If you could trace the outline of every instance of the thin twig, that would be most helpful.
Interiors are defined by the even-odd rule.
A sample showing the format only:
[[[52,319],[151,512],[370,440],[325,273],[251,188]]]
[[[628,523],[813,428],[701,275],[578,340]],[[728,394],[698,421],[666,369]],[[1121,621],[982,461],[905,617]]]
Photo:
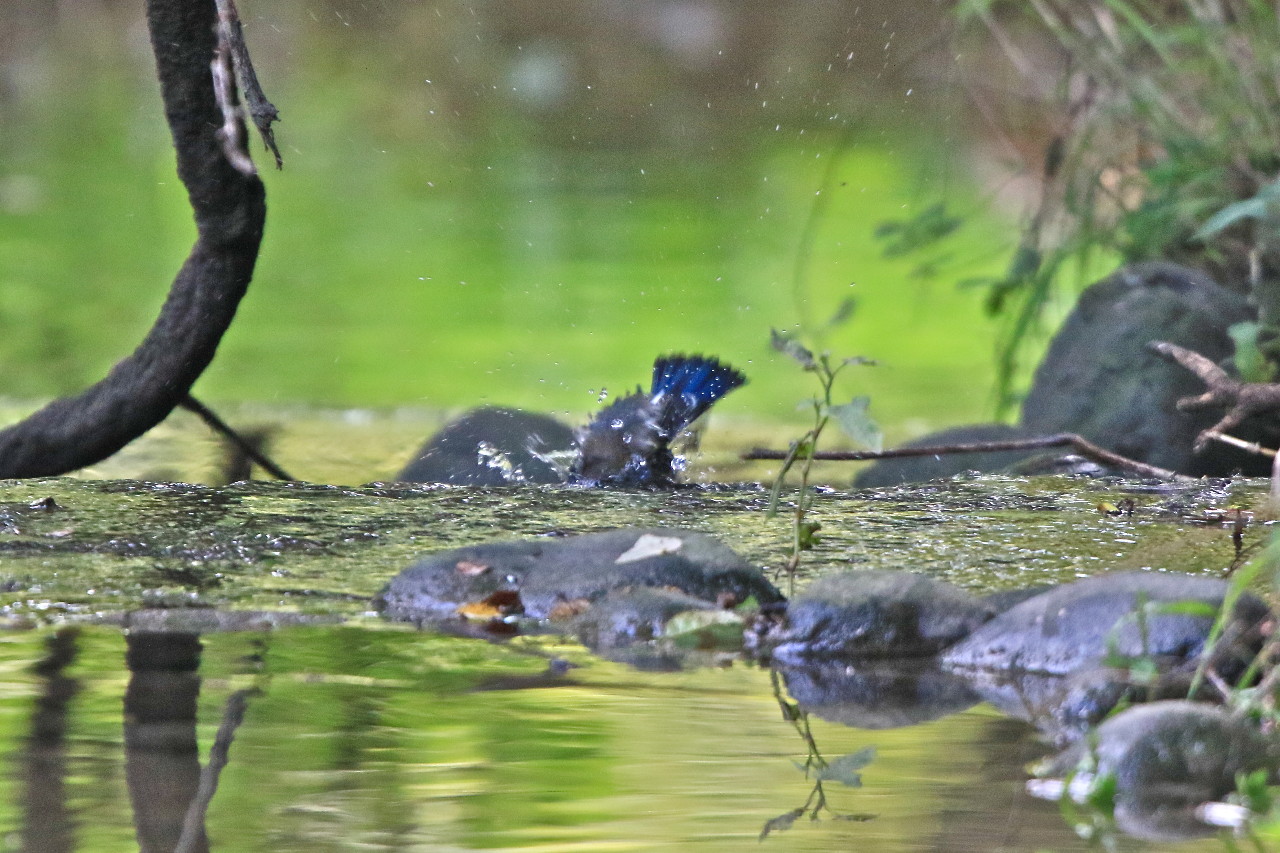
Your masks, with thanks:
[[[227,439],[242,453],[274,477],[281,480],[292,481],[297,480],[275,463],[251,442],[242,436],[210,409],[189,394],[183,400],[180,405],[197,415],[213,430]]]
[[[1063,433],[1042,437],[963,444],[900,448],[878,451],[816,451],[811,457],[816,461],[858,461],[910,457],[1016,450],[1031,450],[1058,447],[1070,447],[1083,456],[1097,462],[1142,476],[1181,482],[1191,482],[1198,479],[1129,458],[1105,449],[1074,433]],[[742,454],[742,460],[776,460],[786,458],[787,452],[758,448]]]
[[[173,853],[189,853],[200,848],[200,842],[204,835],[205,818],[218,784],[220,773],[229,761],[229,750],[236,731],[243,721],[249,696],[259,693],[255,687],[234,692],[228,699],[224,708],[223,718],[211,747],[208,763],[201,771],[197,789],[184,818],[182,833]]]
[[[1248,442],[1230,435],[1207,429],[1204,434],[1206,438],[1220,442],[1259,455],[1277,457],[1277,451],[1263,446],[1256,442]]]
[[[223,125],[217,132],[222,145],[224,154],[232,167],[245,176],[256,175],[256,167],[243,146],[243,126],[240,109],[235,99],[234,76],[231,69],[231,48],[224,28],[219,28],[217,45],[211,65],[215,97],[223,117]]]
[[[246,102],[248,114],[261,136],[266,147],[273,155],[278,169],[282,169],[283,162],[271,125],[280,118],[278,109],[266,98],[253,66],[244,38],[242,26],[234,0],[216,0],[219,19],[219,42],[225,40],[228,45],[238,79]]]

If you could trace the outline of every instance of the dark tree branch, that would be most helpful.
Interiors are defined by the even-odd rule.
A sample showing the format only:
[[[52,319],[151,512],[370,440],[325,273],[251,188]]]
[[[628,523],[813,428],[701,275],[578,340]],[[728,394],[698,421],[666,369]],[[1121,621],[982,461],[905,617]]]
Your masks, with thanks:
[[[1226,412],[1218,423],[1200,433],[1193,447],[1198,452],[1203,451],[1213,437],[1212,433],[1228,433],[1250,417],[1280,411],[1280,384],[1268,383],[1245,383],[1233,378],[1214,362],[1198,353],[1167,342],[1156,341],[1148,344],[1150,350],[1164,358],[1181,366],[1193,373],[1205,383],[1206,391],[1199,395],[1180,399],[1176,405],[1179,410],[1189,411],[1213,407],[1226,408]]]
[[[1195,478],[1125,457],[1101,447],[1074,433],[1063,433],[1043,437],[962,444],[901,448],[878,451],[818,451],[813,454],[814,461],[860,461],[893,458],[1018,450],[1031,450],[1058,447],[1070,447],[1083,456],[1097,462],[1141,476],[1178,481],[1193,481]],[[789,452],[764,449],[755,449],[741,455],[743,460],[781,460],[787,458]]]
[[[215,94],[210,64],[216,52],[215,28],[218,22],[214,0],[147,0],[147,15],[166,115],[177,154],[178,173],[187,189],[198,232],[197,242],[174,281],[157,320],[138,348],[114,367],[107,377],[77,396],[58,399],[21,422],[0,432],[0,478],[54,476],[103,460],[160,422],[180,403],[211,360],[251,279],[265,220],[265,194],[258,175],[239,172],[227,160],[218,133],[224,119]]]

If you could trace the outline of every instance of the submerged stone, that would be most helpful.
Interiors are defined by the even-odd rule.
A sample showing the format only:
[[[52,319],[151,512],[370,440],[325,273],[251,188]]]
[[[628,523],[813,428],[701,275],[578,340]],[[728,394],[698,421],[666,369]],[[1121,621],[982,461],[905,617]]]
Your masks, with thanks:
[[[502,407],[481,407],[465,413],[447,424],[418,450],[414,458],[396,477],[397,481],[439,483],[458,485],[496,486],[529,483],[562,483],[567,474],[551,461],[555,454],[569,454],[574,450],[574,430],[551,416]]]
[[[1191,672],[1158,673],[1151,681],[1145,676],[1140,684],[1125,670],[1098,666],[1064,675],[1019,671],[967,670],[957,672],[982,699],[1007,715],[1032,723],[1053,742],[1059,744],[1071,743],[1087,733],[1123,703],[1135,704],[1166,699],[1187,698],[1193,681]],[[1206,681],[1193,698],[1211,700],[1220,699]]]
[[[1138,571],[1102,575],[1067,584],[1013,606],[944,653],[943,662],[952,668],[1064,674],[1095,667],[1107,658],[1151,660],[1165,671],[1194,665],[1205,648],[1207,638],[1230,585],[1216,578]],[[1236,602],[1231,618],[1214,650],[1214,663],[1223,678],[1233,679],[1261,646],[1260,626],[1271,614],[1264,602],[1246,592]]]
[[[1252,720],[1216,706],[1182,700],[1150,703],[1131,708],[1102,723],[1093,733],[1050,761],[1042,776],[1074,778],[1073,789],[1094,787],[1106,780],[1114,780],[1114,814],[1118,825],[1131,834],[1151,840],[1170,840],[1213,831],[1195,818],[1195,808],[1206,802],[1215,801],[1237,790],[1237,776],[1260,770],[1275,773],[1277,751]]]
[[[760,649],[777,661],[795,661],[822,658],[900,658],[933,655],[965,637],[993,616],[993,611],[978,599],[951,584],[915,573],[873,570],[839,573],[816,580],[788,605],[782,623],[766,628],[764,636],[755,639]]]
[[[763,605],[783,600],[781,595],[757,568],[710,535],[681,529],[651,528],[617,530],[560,539],[517,540],[483,543],[433,554],[397,575],[378,595],[374,604],[388,619],[421,622],[469,616],[520,614],[538,620],[565,618],[581,612],[616,589],[649,587],[675,591],[705,602],[744,602],[752,598]]]

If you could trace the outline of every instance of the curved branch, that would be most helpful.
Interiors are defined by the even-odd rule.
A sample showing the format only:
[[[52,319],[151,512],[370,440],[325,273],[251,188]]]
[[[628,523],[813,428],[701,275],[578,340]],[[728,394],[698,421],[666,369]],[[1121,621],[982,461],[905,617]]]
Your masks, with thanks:
[[[1201,432],[1194,443],[1195,452],[1202,452],[1216,433],[1228,433],[1249,418],[1261,415],[1274,415],[1280,408],[1280,383],[1245,383],[1234,379],[1215,363],[1198,353],[1167,342],[1153,341],[1148,344],[1148,349],[1166,359],[1180,365],[1197,376],[1206,386],[1206,391],[1200,395],[1181,398],[1176,404],[1177,409],[1187,411],[1215,407],[1226,409],[1226,413],[1215,425]]]
[[[241,174],[227,161],[217,132],[223,121],[209,64],[215,56],[217,15],[214,0],[147,0],[147,15],[166,115],[176,149],[178,172],[187,189],[198,231],[197,241],[174,281],[156,322],[136,350],[113,367],[108,376],[77,396],[61,398],[0,433],[0,478],[54,476],[103,460],[160,422],[180,403],[212,359],[251,279],[265,222],[265,192],[256,172]]]

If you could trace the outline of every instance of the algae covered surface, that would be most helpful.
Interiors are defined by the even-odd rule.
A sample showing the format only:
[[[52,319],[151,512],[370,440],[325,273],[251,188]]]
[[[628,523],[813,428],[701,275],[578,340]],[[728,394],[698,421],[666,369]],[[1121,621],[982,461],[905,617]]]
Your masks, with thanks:
[[[681,526],[711,533],[771,573],[785,562],[789,533],[786,509],[770,518],[767,491],[756,485],[687,488],[668,492],[631,492],[539,487],[485,489],[373,484],[357,488],[295,483],[247,482],[219,488],[189,484],[50,479],[0,482],[0,602],[7,617],[44,622],[151,606],[287,611],[355,618],[369,614],[369,600],[387,580],[424,553],[499,538],[561,536],[627,526]],[[979,592],[1059,581],[1109,570],[1138,568],[1221,573],[1237,556],[1231,532],[1237,507],[1248,513],[1266,499],[1263,484],[1247,481],[1205,481],[1184,487],[1103,480],[979,478],[859,492],[822,489],[812,511],[822,526],[817,548],[806,555],[797,584],[812,576],[847,569],[874,568],[918,570]],[[1264,539],[1267,524],[1256,519],[1242,534],[1246,550]],[[1134,502],[1132,514],[1107,515],[1127,498]]]

